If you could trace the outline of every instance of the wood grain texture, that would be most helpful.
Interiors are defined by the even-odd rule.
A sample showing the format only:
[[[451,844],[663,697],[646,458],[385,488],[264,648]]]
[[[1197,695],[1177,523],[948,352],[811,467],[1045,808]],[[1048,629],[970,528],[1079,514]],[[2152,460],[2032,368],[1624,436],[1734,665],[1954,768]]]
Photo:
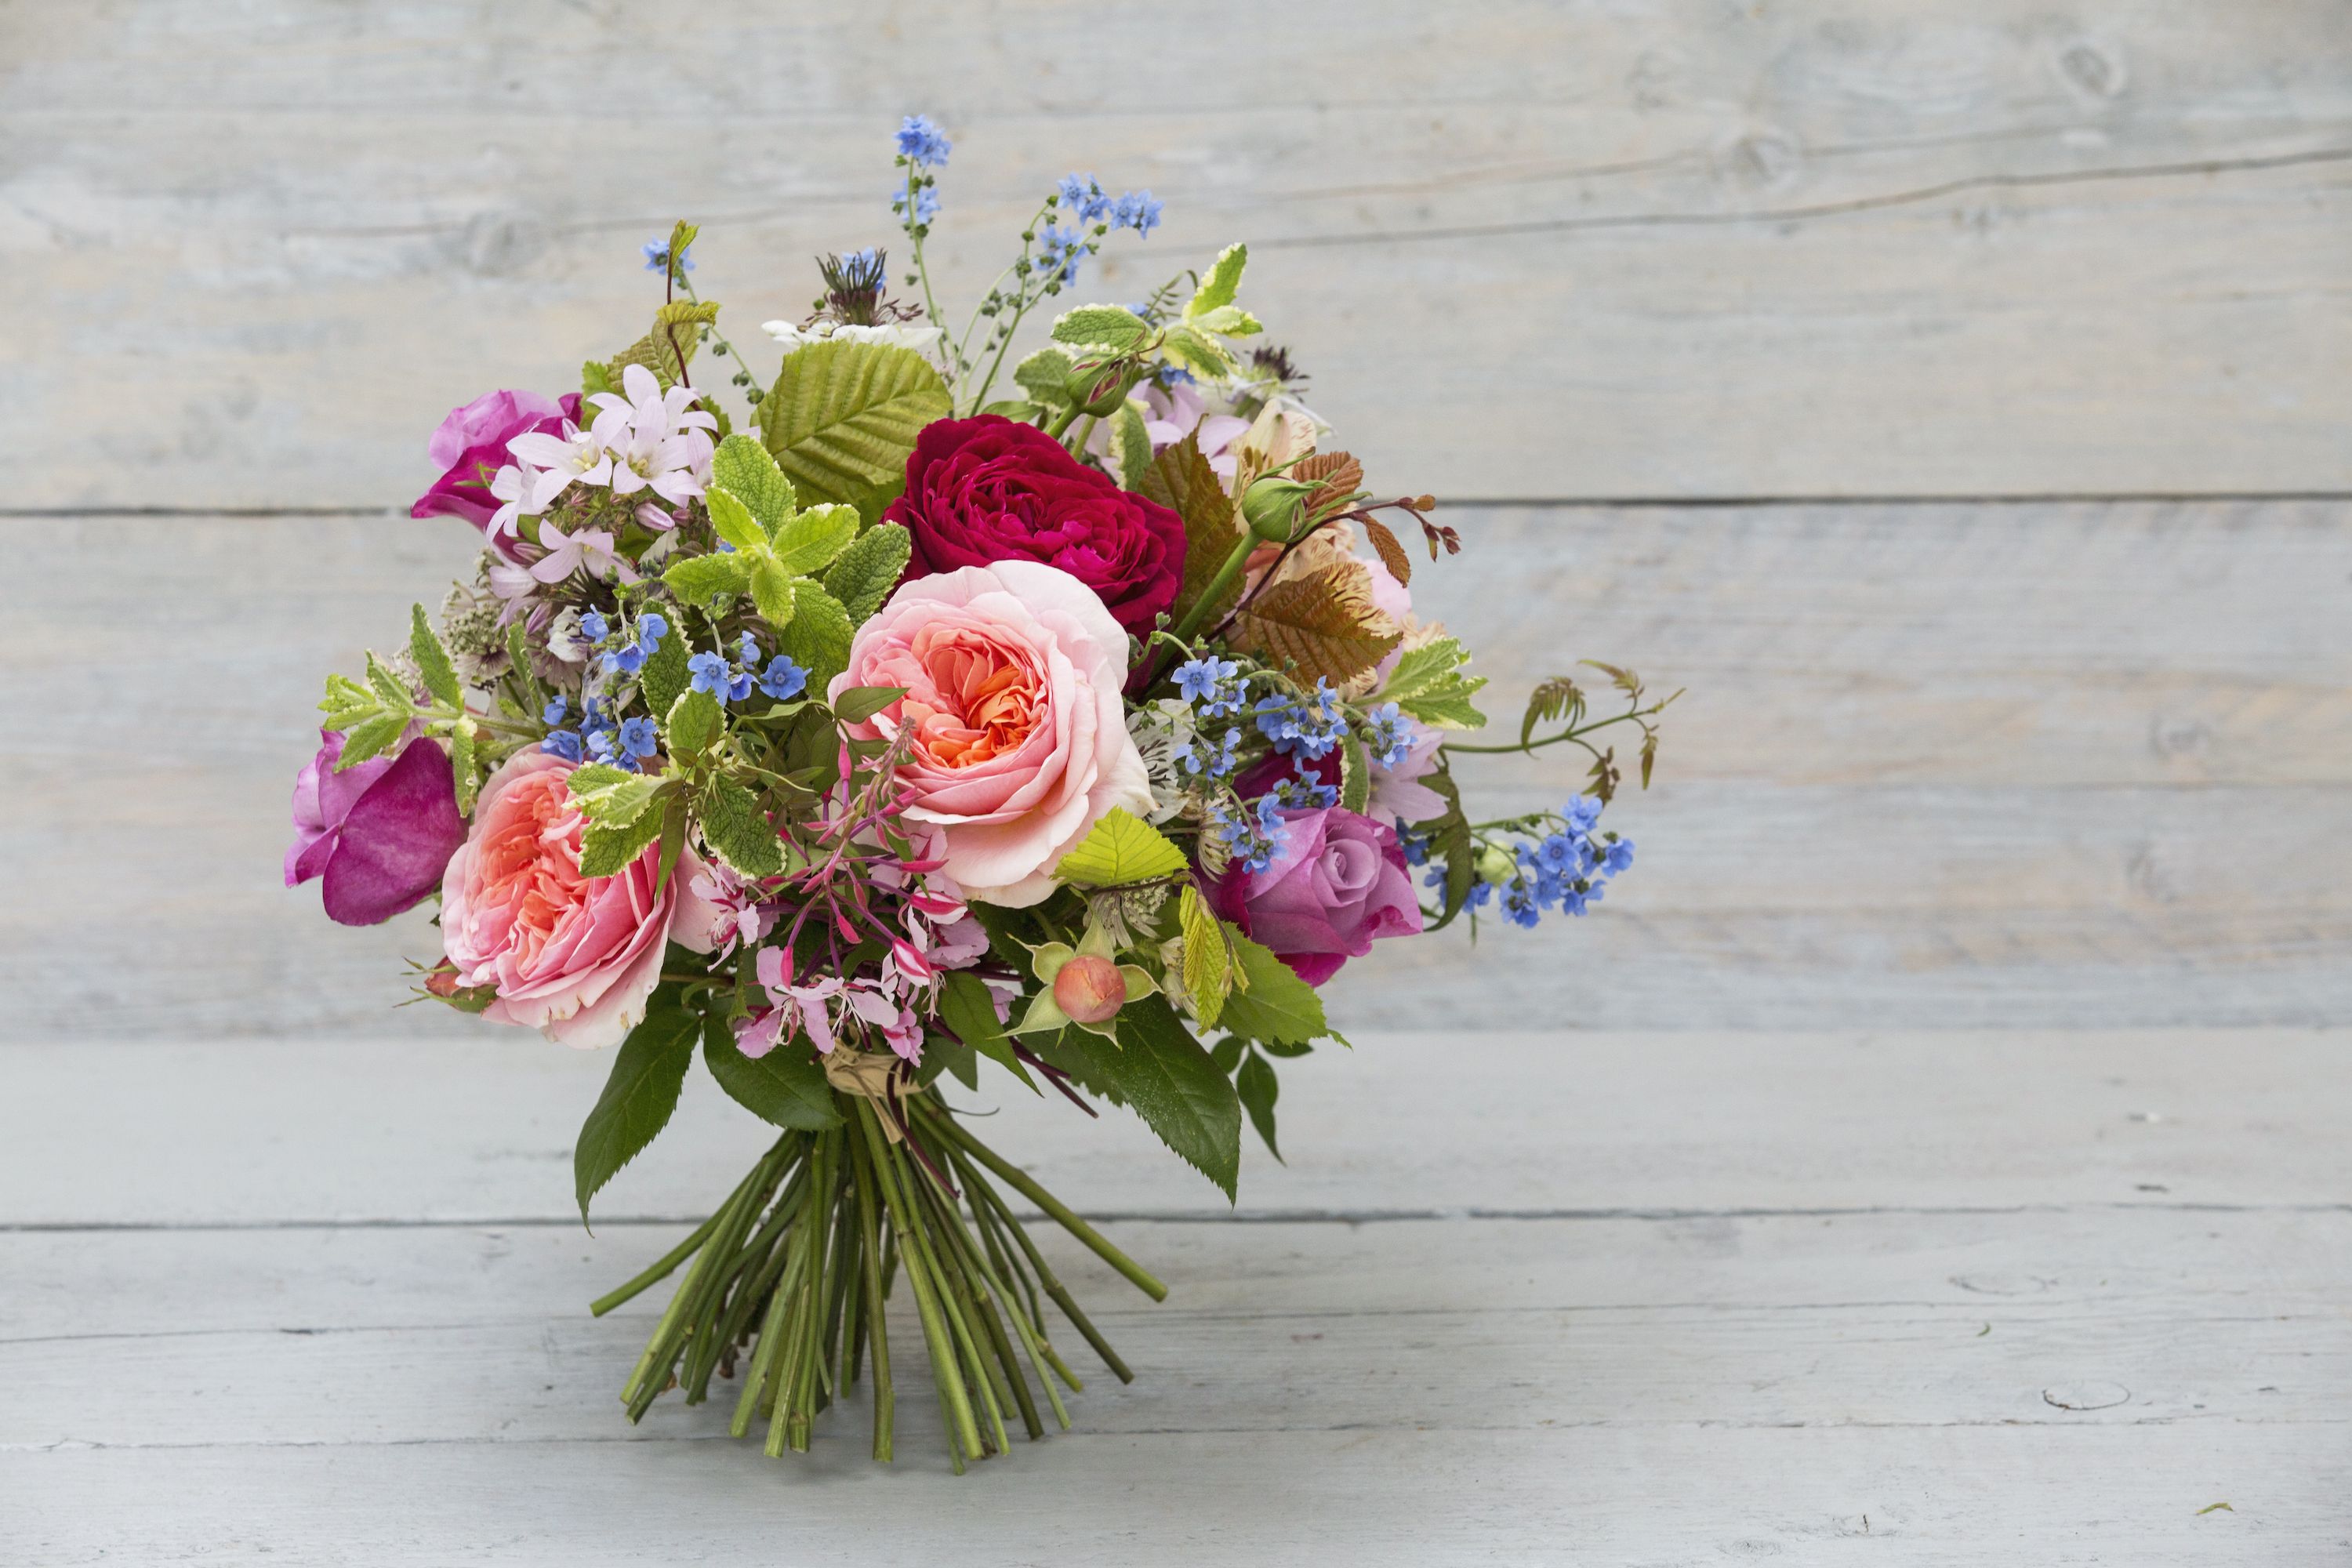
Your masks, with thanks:
[[[2352,509],[2337,502],[1689,509],[1459,509],[1465,553],[1417,574],[1417,604],[1472,637],[1505,731],[1534,680],[1594,656],[1691,692],[1670,711],[1657,788],[1623,796],[1610,820],[1643,846],[1635,867],[1595,916],[1534,932],[1448,933],[1349,969],[1331,993],[1344,1026],[1874,1026],[2323,1024],[2352,1017],[2352,893],[2328,848],[2352,835]],[[111,516],[7,522],[21,572],[0,585],[0,657],[17,676],[0,689],[19,789],[0,837],[20,891],[0,910],[0,974],[17,1003],[0,1037],[448,1027],[419,1008],[387,1016],[406,957],[430,957],[434,934],[421,913],[365,931],[324,923],[312,892],[278,886],[285,802],[322,674],[396,640],[412,599],[434,604],[475,548],[465,525],[391,518],[164,519]],[[1579,786],[1582,769],[1550,755],[1465,761],[1474,805],[1497,816],[1556,801]],[[147,640],[127,657],[111,629],[133,592]],[[98,563],[136,560],[131,586]]]
[[[1382,484],[1465,497],[2212,492],[2352,489],[2352,331],[2342,258],[2352,247],[2352,37],[2326,0],[2215,8],[2117,0],[1938,0],[1893,10],[1820,0],[1735,8],[1693,0],[1606,5],[1212,3],[1185,12],[1042,0],[877,5],[835,16],[729,0],[647,22],[635,6],[471,0],[348,8],[297,0],[0,6],[0,249],[16,284],[0,300],[0,417],[46,459],[19,477],[13,505],[392,505],[416,492],[423,437],[445,409],[496,384],[563,388],[581,362],[633,338],[652,301],[634,247],[683,213],[705,223],[698,281],[740,326],[806,309],[809,253],[891,238],[881,202],[897,116],[929,109],[959,138],[935,258],[955,299],[978,287],[1046,184],[1074,163],[1167,199],[1167,226],[1146,243],[1116,245],[1079,293],[1124,300],[1237,237],[1255,242],[1250,300],[1316,374],[1315,397]]]

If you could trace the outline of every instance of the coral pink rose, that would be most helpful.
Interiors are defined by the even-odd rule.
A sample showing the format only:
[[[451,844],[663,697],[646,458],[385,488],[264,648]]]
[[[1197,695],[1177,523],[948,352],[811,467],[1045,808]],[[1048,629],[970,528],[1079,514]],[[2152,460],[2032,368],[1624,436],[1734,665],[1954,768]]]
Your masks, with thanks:
[[[1310,985],[1325,984],[1350,956],[1365,956],[1375,939],[1420,933],[1423,917],[1396,835],[1385,826],[1342,807],[1282,810],[1288,836],[1265,872],[1251,873],[1237,860],[1210,890],[1212,907],[1279,957]]]
[[[470,835],[450,858],[443,880],[443,942],[462,986],[492,985],[498,996],[484,1014],[494,1020],[540,1028],[554,1040],[586,1049],[618,1044],[645,1016],[647,998],[658,984],[666,943],[674,941],[697,952],[711,952],[725,915],[692,889],[709,870],[690,847],[682,850],[667,886],[657,897],[658,847],[650,847],[624,870],[608,878],[584,878],[579,868],[585,818],[571,797],[566,780],[575,764],[532,748],[517,754],[493,774],[479,794]]]
[[[1126,633],[1097,594],[1070,574],[1034,562],[1007,561],[921,577],[903,584],[855,637],[847,670],[831,682],[832,695],[855,686],[904,687],[908,695],[849,731],[862,738],[911,736],[910,752],[898,772],[911,820],[940,829],[947,872],[970,898],[1008,908],[1033,905],[1052,892],[1051,872],[1062,856],[1115,805],[1140,814],[1153,809],[1144,763],[1126,728],[1120,690],[1126,671]]]

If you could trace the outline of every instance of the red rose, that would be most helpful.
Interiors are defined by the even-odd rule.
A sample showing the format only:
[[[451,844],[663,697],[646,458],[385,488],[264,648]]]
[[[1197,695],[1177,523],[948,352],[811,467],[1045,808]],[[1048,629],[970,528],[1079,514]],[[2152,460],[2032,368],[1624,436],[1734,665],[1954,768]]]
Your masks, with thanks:
[[[1066,571],[1093,590],[1126,631],[1147,636],[1156,617],[1171,608],[1181,581],[1187,542],[1182,521],[1177,512],[1119,488],[1103,473],[1082,465],[1055,439],[1034,426],[989,414],[971,419],[938,421],[923,430],[907,464],[907,491],[883,515],[907,528],[912,538],[911,577],[1009,561],[1034,561]]]

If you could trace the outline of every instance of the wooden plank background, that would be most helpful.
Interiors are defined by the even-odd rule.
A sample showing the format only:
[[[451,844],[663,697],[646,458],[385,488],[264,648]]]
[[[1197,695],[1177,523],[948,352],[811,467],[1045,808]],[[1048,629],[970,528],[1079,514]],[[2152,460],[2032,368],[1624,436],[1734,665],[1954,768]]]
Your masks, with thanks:
[[[728,1562],[791,1551],[973,1561],[1623,1561],[2340,1563],[2352,1558],[2345,1037],[2352,970],[2352,24],[2328,1],[1950,0],[1135,5],[1057,0],[651,7],[593,0],[0,0],[0,420],[16,460],[0,506],[0,747],[14,784],[0,838],[0,1527],[11,1562]],[[1150,1309],[1070,1259],[1143,1376],[1078,1401],[1079,1429],[957,1485],[913,1442],[894,1476],[868,1472],[855,1415],[791,1476],[669,1407],[632,1433],[608,1398],[642,1316],[593,1323],[578,1305],[690,1224],[758,1139],[698,1076],[673,1135],[620,1179],[595,1239],[569,1228],[568,1146],[605,1062],[390,1001],[425,921],[344,931],[277,883],[287,793],[319,680],[468,569],[470,531],[404,517],[441,412],[494,384],[551,389],[635,332],[654,297],[635,247],[683,215],[705,225],[696,280],[735,328],[805,310],[812,253],[887,239],[888,132],[919,109],[957,139],[934,255],[952,296],[985,281],[1036,195],[1073,165],[1167,201],[1160,232],[1114,244],[1078,292],[1124,300],[1235,237],[1254,246],[1247,289],[1378,486],[1439,493],[1468,548],[1415,581],[1417,602],[1472,636],[1503,718],[1535,678],[1597,656],[1677,687],[1656,789],[1614,808],[1639,863],[1592,919],[1405,945],[1332,989],[1357,1043],[1285,1071],[1286,1169],[1252,1154],[1237,1225],[1137,1126],[1008,1101],[1000,1138],[1164,1270],[1176,1297]],[[1576,772],[1551,762],[1472,769],[1471,793],[1500,810],[1565,794]]]

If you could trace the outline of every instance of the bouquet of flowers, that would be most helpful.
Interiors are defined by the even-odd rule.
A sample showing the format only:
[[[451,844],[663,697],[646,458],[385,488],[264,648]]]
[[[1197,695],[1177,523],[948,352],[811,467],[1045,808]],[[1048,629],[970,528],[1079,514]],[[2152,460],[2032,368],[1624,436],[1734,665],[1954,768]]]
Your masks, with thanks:
[[[646,247],[664,296],[644,337],[583,367],[578,394],[492,393],[452,412],[428,447],[443,476],[412,510],[475,522],[486,542],[477,578],[412,618],[404,648],[327,680],[321,748],[297,782],[288,884],[319,879],[331,919],[373,924],[436,898],[442,955],[421,970],[420,994],[581,1048],[616,1048],[574,1154],[580,1209],[666,1126],[698,1054],[719,1089],[777,1131],[773,1145],[691,1236],[592,1309],[599,1314],[684,1270],[622,1393],[633,1421],[671,1387],[691,1404],[734,1381],[732,1432],[803,1451],[819,1411],[869,1381],[877,1459],[894,1451],[893,1349],[884,1306],[900,1279],[912,1299],[955,1468],[1067,1418],[1060,1391],[1081,1384],[1047,1329],[1048,1300],[1119,1378],[1131,1376],[1027,1232],[1042,1213],[1157,1300],[1166,1287],[971,1130],[948,1091],[992,1070],[1084,1110],[1122,1105],[1232,1199],[1244,1117],[1276,1147],[1276,1064],[1338,1039],[1317,990],[1375,943],[1498,912],[1518,925],[1597,901],[1634,846],[1598,824],[1621,770],[1594,731],[1627,725],[1647,784],[1663,703],[1611,666],[1619,711],[1595,719],[1576,677],[1538,684],[1513,742],[1485,745],[1464,644],[1412,611],[1413,540],[1433,563],[1461,547],[1427,495],[1383,498],[1301,397],[1307,381],[1241,302],[1242,246],[1136,301],[1058,310],[1047,341],[1005,368],[1017,337],[1115,233],[1150,234],[1160,204],[1072,174],[1048,195],[961,335],[944,330],[924,257],[949,142],[921,116],[900,129],[893,203],[912,261],[896,298],[880,249],[821,260],[824,292],[806,319],[764,324],[784,352],[772,380],[756,380],[691,282],[691,225]],[[1591,790],[1559,810],[1475,823],[1463,811],[1450,758],[1568,743],[1591,753]],[[750,408],[731,415],[701,369],[715,358]]]

